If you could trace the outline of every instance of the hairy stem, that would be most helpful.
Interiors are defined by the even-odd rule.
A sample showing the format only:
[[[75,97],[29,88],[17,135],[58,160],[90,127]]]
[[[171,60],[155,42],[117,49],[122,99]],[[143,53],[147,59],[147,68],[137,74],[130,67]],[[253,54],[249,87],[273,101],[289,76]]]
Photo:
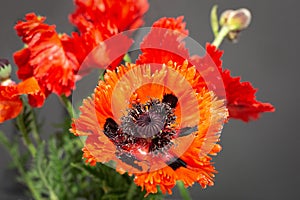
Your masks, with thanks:
[[[220,31],[217,35],[212,43],[212,45],[217,46],[215,47],[219,47],[224,39],[228,34],[230,31],[230,30],[227,26],[223,26]]]
[[[137,186],[133,180],[129,188],[128,192],[126,196],[126,200],[129,200],[133,199],[133,198],[135,194],[135,192],[137,188]]]
[[[64,95],[62,95],[61,94],[60,99],[67,111],[70,117],[72,118],[74,117],[73,108],[71,101]]]
[[[17,125],[22,135],[24,145],[27,147],[33,158],[35,157],[36,153],[36,149],[34,145],[31,141],[29,137],[29,134],[24,123],[24,119],[22,114],[20,114],[16,119]]]
[[[191,198],[188,191],[187,190],[184,185],[182,181],[178,181],[177,184],[177,186],[181,195],[181,197],[185,200],[191,200]]]
[[[10,155],[12,159],[12,161],[16,167],[25,184],[28,188],[35,200],[42,200],[40,193],[36,190],[34,186],[34,182],[27,176],[23,165],[21,164],[20,160],[21,160],[17,146],[13,146],[4,133],[0,131],[0,144],[7,150]]]
[[[36,143],[37,144],[38,144],[42,141],[41,140],[39,132],[37,123],[36,114],[34,111],[34,109],[30,106],[29,105],[30,109],[30,113],[33,121],[32,122],[30,125],[31,125],[32,133],[32,135]]]

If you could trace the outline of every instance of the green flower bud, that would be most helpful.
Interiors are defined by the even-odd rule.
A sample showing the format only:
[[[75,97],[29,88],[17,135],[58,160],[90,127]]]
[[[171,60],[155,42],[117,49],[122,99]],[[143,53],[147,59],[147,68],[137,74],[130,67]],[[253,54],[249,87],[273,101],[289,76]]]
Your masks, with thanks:
[[[247,28],[249,25],[251,21],[251,14],[249,10],[244,8],[240,8],[242,9],[234,10],[227,10],[223,12],[220,18],[220,25],[222,26],[226,26],[232,31],[240,31]]]
[[[7,59],[0,59],[0,81],[5,81],[3,80],[9,79],[12,71],[12,68]]]

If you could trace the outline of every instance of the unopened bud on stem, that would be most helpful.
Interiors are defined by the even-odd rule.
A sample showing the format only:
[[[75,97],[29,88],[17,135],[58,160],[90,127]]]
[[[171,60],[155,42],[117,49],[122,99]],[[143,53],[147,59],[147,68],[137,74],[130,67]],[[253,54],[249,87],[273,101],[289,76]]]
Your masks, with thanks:
[[[247,28],[249,25],[251,21],[251,14],[249,10],[244,8],[240,8],[242,9],[234,10],[228,10],[223,12],[220,18],[220,25],[223,26],[227,26],[230,30],[231,31],[240,31]]]
[[[6,79],[10,78],[11,72],[12,71],[11,66],[9,63],[10,62],[6,59],[0,59],[0,81],[6,80]]]

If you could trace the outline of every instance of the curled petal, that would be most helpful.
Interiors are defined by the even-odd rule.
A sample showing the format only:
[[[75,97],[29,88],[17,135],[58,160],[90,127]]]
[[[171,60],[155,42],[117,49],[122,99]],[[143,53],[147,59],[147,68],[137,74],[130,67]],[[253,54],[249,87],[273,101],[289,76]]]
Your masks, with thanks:
[[[38,107],[42,105],[44,103],[45,97],[44,93],[41,90],[36,79],[32,77],[32,78],[27,79],[20,83],[16,85],[2,86],[0,86],[0,106],[1,110],[0,115],[0,122],[14,118],[21,112],[23,104],[20,98],[21,95],[28,95],[29,99],[29,103],[33,106]]]
[[[242,120],[246,122],[250,120],[254,120],[259,118],[260,114],[266,112],[274,112],[275,108],[269,103],[264,103],[256,100],[255,94],[257,90],[253,88],[250,82],[241,82],[239,77],[231,77],[229,70],[224,70],[223,73],[224,85],[225,83],[227,98],[227,105],[229,112],[230,117]]]
[[[226,92],[227,105],[229,112],[229,117],[239,119],[248,122],[249,120],[253,120],[258,119],[261,113],[268,112],[274,112],[275,108],[269,103],[264,103],[257,100],[255,94],[257,90],[253,88],[250,82],[241,82],[240,77],[232,77],[228,69],[223,70],[221,66],[222,64],[221,57],[223,52],[218,49],[213,45],[207,44],[207,56],[210,56],[217,66],[222,74],[222,76]]]
[[[188,49],[185,48],[185,44],[181,40],[187,36],[188,32],[185,28],[185,24],[183,21],[183,17],[179,17],[177,18],[162,18],[154,23],[148,35],[147,34],[140,45],[142,53],[136,62],[137,64],[156,63],[163,64],[167,64],[171,60],[178,63],[182,63],[189,58],[189,54]]]
[[[10,99],[3,99],[0,95],[0,123],[1,123],[7,120],[12,119],[18,116],[22,109],[22,101],[17,97]],[[2,89],[0,87],[0,89],[2,93]]]
[[[27,14],[24,21],[19,21],[15,27],[18,34],[23,40],[27,44],[26,48],[19,51],[14,54],[14,59],[19,69],[17,73],[20,79],[25,79],[33,76],[38,80],[39,84],[47,94],[52,92],[62,96],[62,94],[69,95],[74,87],[75,77],[75,73],[79,66],[77,59],[74,54],[71,53],[69,49],[66,49],[63,45],[61,38],[68,38],[68,36],[64,34],[60,35],[55,31],[55,26],[51,26],[44,23],[45,19],[44,17],[39,17],[32,13]]]
[[[142,16],[145,14],[149,7],[147,0],[115,0],[111,1],[105,0],[75,0],[76,9],[74,13],[70,15],[70,21],[76,26],[77,26],[81,33],[87,32],[96,27],[96,28],[100,30],[102,34],[102,40],[104,40],[111,36],[115,34],[126,30],[138,28],[140,26],[144,23]]]

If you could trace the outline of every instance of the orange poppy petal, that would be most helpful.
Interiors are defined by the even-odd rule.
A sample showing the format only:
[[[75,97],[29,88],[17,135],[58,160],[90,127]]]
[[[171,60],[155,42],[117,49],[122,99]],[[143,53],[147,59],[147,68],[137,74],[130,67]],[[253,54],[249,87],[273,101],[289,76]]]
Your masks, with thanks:
[[[31,106],[36,107],[40,107],[44,104],[45,98],[46,98],[37,81],[34,77],[30,77],[32,78],[27,79],[20,83],[17,86],[19,94],[26,94],[28,95],[29,103]]]
[[[196,80],[200,80],[195,68],[189,66],[186,60],[182,65],[172,62],[168,62],[167,65],[156,66],[154,71],[151,65],[138,65],[126,63],[126,66],[120,66],[114,71],[108,70],[104,77],[105,81],[100,81],[92,97],[85,100],[81,109],[81,114],[79,118],[74,120],[71,131],[76,135],[87,135],[85,146],[90,153],[85,156],[88,160],[106,163],[111,160],[115,162],[116,170],[121,173],[127,172],[135,176],[135,183],[147,191],[147,194],[157,192],[157,186],[159,186],[163,193],[171,193],[171,189],[175,186],[177,180],[182,180],[187,187],[196,182],[200,183],[202,187],[213,185],[213,178],[216,171],[212,165],[209,153],[214,155],[220,150],[220,146],[216,144],[219,140],[221,130],[228,114],[224,100],[217,99],[213,92],[209,92],[204,86],[202,90],[193,88],[198,84]],[[141,104],[146,103],[151,99],[163,100],[166,93],[174,95],[178,100],[174,110],[176,117],[175,123],[170,126],[177,132],[170,141],[172,146],[165,150],[163,155],[158,155],[154,156],[148,153],[151,143],[147,143],[148,140],[138,139],[134,142],[121,146],[123,140],[126,141],[128,137],[133,137],[123,132],[109,132],[113,127],[109,123],[115,123],[115,131],[122,131],[122,122],[128,113],[128,109],[133,108],[136,103]],[[186,127],[193,131],[189,134],[178,137],[180,129]],[[113,122],[106,123],[109,117]],[[129,149],[127,153],[125,149]]]
[[[30,78],[16,85],[2,86],[0,86],[0,108],[1,106],[0,122],[2,122],[6,120],[14,118],[21,112],[22,108],[22,102],[20,98],[20,96],[24,94],[27,95],[31,95],[31,97],[35,99],[38,105],[42,105],[44,101],[45,97],[38,84],[35,78]]]
[[[220,145],[216,144],[219,140],[219,133],[223,126],[223,124],[227,117],[228,113],[223,100],[217,100],[212,93],[204,89],[198,96],[200,115],[200,121],[198,125],[198,131],[194,133],[194,136],[191,135],[174,139],[175,146],[170,149],[170,152],[177,156],[186,163],[187,167],[180,167],[174,170],[167,167],[166,174],[167,177],[172,176],[175,182],[179,180],[183,181],[186,187],[191,186],[197,181],[203,188],[213,185],[213,178],[216,171],[212,164],[211,159],[208,154],[216,155],[221,149]],[[147,190],[147,193],[155,193],[156,191],[151,182],[147,181],[149,179],[156,179],[156,185],[159,185],[162,190],[166,188],[170,190],[174,185],[166,187],[164,181],[164,177],[157,177],[157,171],[153,171],[145,174],[136,174],[136,184]],[[187,141],[191,140],[192,137],[192,143],[186,148]]]
[[[32,76],[36,78],[45,92],[49,91],[61,95],[61,94],[70,95],[71,91],[74,87],[75,73],[79,66],[77,59],[69,50],[64,47],[60,37],[64,38],[69,37],[64,34],[61,36],[56,32],[55,27],[44,23],[45,17],[36,16],[34,13],[30,13],[25,16],[25,21],[19,21],[15,27],[17,33],[27,45],[27,48],[19,51],[14,54],[15,61],[19,68],[18,72],[19,78],[24,79]]]
[[[0,96],[0,123],[1,123],[7,120],[12,119],[18,116],[19,114],[22,110],[22,101],[18,98],[20,97],[16,97],[12,99],[5,99],[1,98],[1,94]]]

